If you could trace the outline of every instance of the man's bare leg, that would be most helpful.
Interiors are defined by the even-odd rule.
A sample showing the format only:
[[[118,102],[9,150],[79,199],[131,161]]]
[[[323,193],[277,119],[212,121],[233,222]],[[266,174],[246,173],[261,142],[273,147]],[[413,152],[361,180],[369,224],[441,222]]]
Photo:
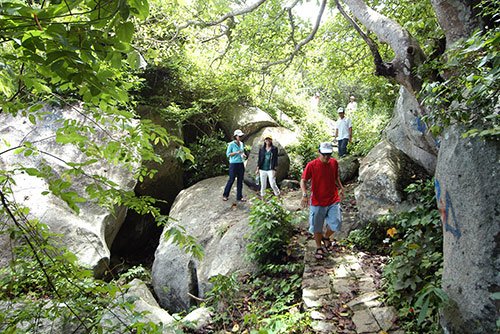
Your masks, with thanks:
[[[317,249],[322,247],[322,242],[323,234],[321,233],[314,233],[314,238],[316,245],[316,247]]]
[[[333,250],[332,246],[334,242],[335,241],[330,238],[334,233],[335,232],[331,230],[327,227],[326,231],[323,238],[322,237],[322,242],[323,242],[325,247],[328,251],[332,251]]]

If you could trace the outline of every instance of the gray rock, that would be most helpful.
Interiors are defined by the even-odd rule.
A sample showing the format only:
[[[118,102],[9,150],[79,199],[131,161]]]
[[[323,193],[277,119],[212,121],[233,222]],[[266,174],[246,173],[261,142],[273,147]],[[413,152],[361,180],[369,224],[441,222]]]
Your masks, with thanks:
[[[300,189],[300,182],[296,180],[284,179],[286,180],[282,180],[280,184],[281,188],[286,189],[296,190]]]
[[[355,311],[353,315],[352,320],[356,326],[356,333],[369,333],[378,332],[380,329],[375,319],[369,310],[366,309],[364,310]]]
[[[270,134],[273,138],[273,142],[278,142],[282,147],[286,149],[291,146],[299,144],[299,131],[292,131],[286,128],[277,126],[279,127],[265,127],[261,129],[257,132],[251,135],[245,137],[244,141],[246,145],[255,146],[261,146],[264,142],[264,137]]]
[[[397,313],[395,308],[391,306],[392,307],[383,307],[371,308],[370,310],[377,321],[378,324],[383,331],[387,331],[391,328],[392,328],[395,323],[397,319]]]
[[[311,326],[316,333],[335,333],[336,327],[334,324],[326,321],[313,321],[311,324]]]
[[[212,319],[212,314],[209,309],[204,307],[201,307],[194,310],[184,317],[181,321],[184,325],[186,327],[199,331],[211,323]]]
[[[382,303],[378,300],[380,296],[376,291],[371,291],[363,294],[350,301],[347,305],[354,311],[371,308],[372,307],[377,307]]]
[[[397,149],[387,141],[382,141],[374,147],[366,157],[361,162],[359,177],[360,184],[355,190],[355,195],[360,219],[364,221],[376,220],[378,216],[385,214],[392,210],[397,210],[404,198],[403,189],[412,182],[412,176],[425,174],[423,168],[414,163],[410,158]]]
[[[498,306],[490,296],[496,291],[500,281],[500,260],[498,256],[498,239],[500,228],[498,197],[500,193],[499,140],[486,141],[480,138],[461,138],[462,128],[454,126],[444,133],[438,158],[435,179],[436,196],[443,225],[443,237],[444,267],[442,285],[451,300],[450,306],[443,310],[442,325],[452,333],[494,333],[497,328],[495,323],[498,318]]]
[[[314,320],[325,320],[327,319],[327,315],[326,315],[320,311],[314,310],[312,311],[311,312],[311,318]]]
[[[358,158],[353,156],[348,156],[338,160],[339,167],[339,171],[341,182],[344,184],[357,178],[359,172],[359,168],[360,164]]]
[[[257,132],[264,127],[279,127],[278,123],[268,114],[264,111],[256,107],[242,106],[238,106],[232,110],[228,110],[223,117],[222,127],[229,138],[232,138],[234,130],[239,129],[243,131],[247,137]]]
[[[333,278],[332,281],[333,290],[338,294],[343,293],[350,293],[354,291],[356,286],[356,282],[355,277],[348,277],[346,278]]]
[[[209,278],[220,274],[227,275],[237,272],[247,273],[255,269],[253,264],[245,260],[246,245],[249,241],[244,237],[250,229],[248,222],[249,204],[233,204],[231,199],[226,202],[222,201],[222,193],[227,180],[226,176],[222,176],[202,181],[182,191],[176,199],[169,215],[174,226],[183,226],[188,235],[195,237],[197,241],[204,249],[204,258],[200,261],[182,250],[175,244],[165,238],[163,233],[156,251],[152,271],[152,283],[160,304],[166,309],[176,312],[187,309],[197,302],[188,295],[202,298],[210,288]],[[235,198],[235,189],[233,189],[230,197]],[[244,194],[248,194],[248,188],[244,187]]]
[[[110,255],[109,246],[113,241],[126,215],[126,208],[118,207],[113,210],[108,210],[91,201],[79,204],[80,213],[78,214],[71,210],[65,202],[52,194],[42,195],[42,192],[48,190],[49,185],[47,181],[24,173],[15,172],[14,179],[16,183],[12,189],[18,204],[30,208],[29,216],[49,226],[51,232],[61,235],[60,243],[76,254],[80,263],[84,266],[92,268],[97,277],[106,270]],[[89,119],[82,116],[80,106],[65,109],[49,108],[42,109],[48,113],[34,125],[25,117],[20,116],[14,117],[8,114],[0,114],[0,137],[14,147],[26,141],[31,142],[44,154],[25,156],[21,154],[16,155],[13,151],[5,152],[0,158],[0,170],[15,170],[18,164],[28,167],[40,168],[45,164],[50,165],[56,175],[61,175],[69,170],[68,166],[60,160],[77,163],[86,161],[87,157],[75,146],[71,144],[62,145],[56,142],[55,134],[64,121],[77,121],[89,126]],[[136,183],[131,172],[110,162],[100,161],[95,164],[83,167],[87,175],[98,175],[109,179],[116,183],[119,188],[132,191]],[[94,127],[95,135],[91,140],[98,144],[107,142],[110,136],[123,136],[101,125]],[[71,190],[83,195],[86,187],[95,181],[88,176],[73,176]]]
[[[124,303],[128,302],[134,304],[133,311],[118,306],[114,307],[102,316],[101,323],[106,332],[119,334],[127,332],[127,326],[132,325],[133,321],[150,322],[162,326],[164,334],[172,334],[177,333],[173,317],[166,311],[160,307],[149,290],[145,283],[138,279],[135,279],[129,283],[130,286],[127,291],[117,297],[117,303]],[[142,315],[138,319],[138,314]]]
[[[359,289],[361,293],[369,292],[372,291],[376,290],[376,287],[373,278],[369,277],[365,276],[367,277],[361,277],[359,280]]]
[[[331,289],[330,287],[326,287],[326,288],[315,289],[311,288],[304,288],[302,292],[303,297],[307,297],[313,299],[318,299],[323,296],[328,295],[331,293]]]

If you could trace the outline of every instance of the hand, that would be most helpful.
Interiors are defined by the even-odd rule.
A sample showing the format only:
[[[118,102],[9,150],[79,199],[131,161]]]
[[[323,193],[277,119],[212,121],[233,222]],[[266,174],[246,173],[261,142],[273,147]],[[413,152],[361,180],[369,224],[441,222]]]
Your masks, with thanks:
[[[308,205],[309,204],[308,197],[302,197],[301,203],[301,207],[304,208],[306,208]]]
[[[242,153],[241,155],[243,159],[246,159],[247,158],[246,154]]]
[[[339,193],[340,200],[342,201],[344,197],[344,189],[342,188],[340,188]]]

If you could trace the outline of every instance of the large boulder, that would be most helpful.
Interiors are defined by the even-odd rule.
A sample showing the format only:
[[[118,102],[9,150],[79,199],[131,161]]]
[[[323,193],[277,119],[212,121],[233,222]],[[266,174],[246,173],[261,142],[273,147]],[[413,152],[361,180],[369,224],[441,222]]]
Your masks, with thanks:
[[[95,275],[100,276],[107,268],[110,255],[109,246],[113,241],[128,211],[123,207],[117,207],[113,210],[106,209],[91,201],[79,204],[80,212],[76,213],[60,198],[50,194],[41,194],[49,188],[48,181],[16,170],[19,165],[36,169],[49,165],[57,176],[71,177],[71,190],[80,193],[95,181],[90,175],[105,177],[114,182],[118,188],[128,191],[132,190],[136,183],[131,171],[104,160],[84,167],[85,175],[73,176],[66,173],[71,168],[65,163],[84,163],[88,158],[73,144],[62,145],[56,142],[56,132],[64,122],[83,124],[92,126],[90,116],[85,116],[78,106],[64,109],[47,107],[39,111],[45,113],[34,126],[25,116],[14,117],[8,114],[0,114],[0,137],[3,139],[0,150],[5,152],[0,156],[0,170],[14,171],[12,188],[13,196],[10,200],[15,200],[18,205],[29,208],[29,218],[36,219],[49,226],[51,232],[60,235],[60,242],[77,256],[81,264],[94,270]],[[118,138],[124,134],[96,125],[94,129],[95,133],[91,141],[98,144],[103,144],[111,138]],[[15,154],[13,150],[6,150],[6,145],[13,147],[29,142],[43,153],[26,156],[22,154]],[[2,247],[2,251],[9,251],[8,247]]]
[[[247,136],[255,133],[265,127],[276,127],[280,125],[268,114],[264,111],[256,107],[244,106],[239,106],[231,110],[227,111],[223,118],[222,127],[228,137],[232,138],[234,130],[241,129]]]
[[[359,172],[359,168],[360,164],[358,158],[353,156],[348,156],[338,159],[339,169],[340,178],[343,185],[351,181],[356,180]]]
[[[202,181],[182,191],[176,199],[169,215],[173,220],[172,225],[184,227],[187,234],[196,238],[197,242],[204,248],[204,258],[200,260],[180,249],[178,245],[162,236],[155,254],[155,258],[152,269],[152,281],[154,290],[161,306],[173,312],[186,310],[197,302],[190,295],[202,298],[211,286],[208,280],[212,277],[218,275],[228,275],[238,271],[247,272],[254,270],[254,265],[245,260],[245,256],[247,241],[244,236],[249,232],[249,203],[235,203],[231,201],[222,202],[222,193],[228,178],[224,175]],[[231,195],[234,199],[236,189],[234,185]],[[244,196],[250,190],[244,186]]]
[[[360,184],[355,190],[355,195],[356,201],[359,211],[359,218],[364,221],[372,221],[377,219],[381,215],[386,214],[390,211],[397,210],[404,199],[404,195],[403,191],[411,182],[425,174],[425,170],[414,162],[402,152],[397,149],[388,141],[384,140],[375,146],[365,158],[361,160],[358,180]]]
[[[248,158],[246,163],[245,178],[244,176],[245,183],[253,189],[259,189],[261,188],[255,184],[255,171],[257,167],[258,159],[258,153],[264,142],[264,137],[267,135],[273,135],[273,145],[278,148],[278,166],[276,172],[276,180],[279,182],[286,178],[288,174],[290,166],[290,159],[286,151],[281,143],[281,138],[289,145],[292,141],[291,131],[284,128],[265,128],[256,135],[252,136],[245,144],[250,144],[252,148],[248,155]]]
[[[264,137],[269,134],[273,136],[273,143],[277,142],[285,149],[291,146],[297,145],[300,142],[298,141],[300,130],[291,131],[287,128],[278,126],[279,127],[264,127],[257,132],[251,135],[247,136],[243,139],[245,145],[254,146],[262,146],[264,142]]]
[[[498,200],[500,192],[500,165],[498,161],[500,144],[498,140],[484,140],[480,138],[461,138],[462,128],[452,127],[444,133],[439,153],[435,177],[436,198],[443,225],[443,237],[444,267],[442,285],[451,302],[443,311],[442,325],[450,333],[495,333],[498,329],[496,322],[499,316],[498,309],[498,301],[491,296],[499,291],[500,277],[499,243],[500,237],[500,209]]]
[[[420,115],[424,114],[419,104],[414,95],[410,94],[407,89],[401,86],[398,99],[394,111],[394,116],[385,131],[387,140],[399,150],[403,152],[413,160],[425,168],[430,175],[434,174],[438,149],[437,142],[430,133],[422,120]]]

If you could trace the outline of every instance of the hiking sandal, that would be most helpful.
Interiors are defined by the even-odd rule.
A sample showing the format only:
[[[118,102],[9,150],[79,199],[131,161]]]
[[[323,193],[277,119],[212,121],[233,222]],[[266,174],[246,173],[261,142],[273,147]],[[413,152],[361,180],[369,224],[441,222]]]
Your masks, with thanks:
[[[322,240],[324,244],[324,248],[329,252],[335,251],[334,250],[334,242],[329,239],[330,238],[323,237]]]
[[[323,260],[326,255],[325,250],[322,248],[317,248],[314,254],[314,257],[318,260]]]

